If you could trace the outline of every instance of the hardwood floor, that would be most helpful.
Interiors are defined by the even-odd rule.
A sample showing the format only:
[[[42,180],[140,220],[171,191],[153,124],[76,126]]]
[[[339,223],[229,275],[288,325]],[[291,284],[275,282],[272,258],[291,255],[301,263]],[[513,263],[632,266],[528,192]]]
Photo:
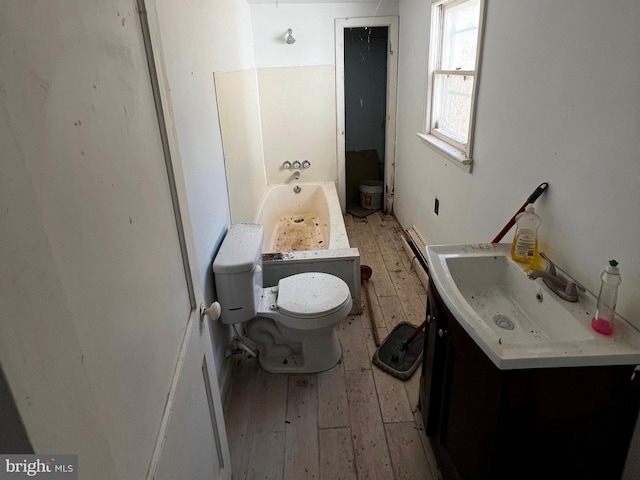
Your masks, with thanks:
[[[440,480],[433,453],[424,434],[420,413],[417,408],[420,368],[406,383],[391,376],[371,364],[375,348],[363,292],[363,314],[356,316],[349,316],[337,327],[344,354],[341,361],[329,371],[306,375],[277,375],[262,371],[254,359],[239,356],[235,361],[231,391],[225,404],[225,418],[230,447],[234,480],[257,479],[293,480],[320,479]],[[351,245],[360,249],[361,263],[371,266],[373,274],[369,282],[371,304],[380,339],[384,339],[397,323],[405,320],[418,326],[424,319],[426,292],[415,272],[400,240],[401,228],[394,217],[376,212],[363,219],[346,215],[345,220]]]

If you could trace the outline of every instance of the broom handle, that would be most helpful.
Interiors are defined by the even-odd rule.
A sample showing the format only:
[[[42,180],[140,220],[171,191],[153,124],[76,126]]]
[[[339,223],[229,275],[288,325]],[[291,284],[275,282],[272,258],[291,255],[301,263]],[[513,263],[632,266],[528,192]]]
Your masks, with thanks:
[[[368,310],[375,344],[376,348],[380,346],[380,341],[378,333],[375,322],[373,311],[371,306],[368,288],[368,279],[362,282],[364,287]]]
[[[403,343],[402,348],[403,350],[407,349],[427,324],[427,320],[425,320],[420,326],[416,328],[410,337]]]
[[[492,241],[491,243],[499,243],[508,231],[512,228],[515,223],[516,216],[524,211],[526,207],[529,203],[534,203],[537,199],[548,187],[548,183],[544,182],[537,187],[535,191],[531,194],[527,200],[513,216],[505,226]]]

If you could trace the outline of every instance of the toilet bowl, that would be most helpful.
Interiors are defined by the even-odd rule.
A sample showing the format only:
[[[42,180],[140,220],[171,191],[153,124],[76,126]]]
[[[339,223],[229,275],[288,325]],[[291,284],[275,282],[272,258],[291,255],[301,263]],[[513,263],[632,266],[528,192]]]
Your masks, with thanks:
[[[222,306],[221,322],[231,324],[245,323],[248,336],[257,345],[259,362],[264,370],[275,373],[313,373],[330,369],[339,361],[342,351],[336,332],[336,325],[346,317],[352,306],[351,293],[346,283],[339,278],[325,273],[315,272],[302,273],[282,278],[277,286],[264,288],[262,284],[262,256],[263,226],[255,224],[237,224],[230,227],[213,264],[218,301]]]

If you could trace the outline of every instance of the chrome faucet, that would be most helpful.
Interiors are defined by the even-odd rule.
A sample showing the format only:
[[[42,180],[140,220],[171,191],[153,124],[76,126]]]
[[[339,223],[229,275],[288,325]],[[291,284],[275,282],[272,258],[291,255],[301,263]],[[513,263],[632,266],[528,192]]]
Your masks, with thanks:
[[[566,279],[561,277],[557,274],[555,266],[547,256],[541,252],[540,253],[541,257],[547,261],[546,271],[536,270],[532,270],[527,274],[529,279],[534,280],[538,278],[542,278],[544,283],[557,295],[564,300],[571,302],[577,302],[579,298],[577,290],[585,291],[585,288],[578,283],[571,279]]]
[[[299,180],[301,175],[299,171],[295,171],[293,174],[294,180]]]

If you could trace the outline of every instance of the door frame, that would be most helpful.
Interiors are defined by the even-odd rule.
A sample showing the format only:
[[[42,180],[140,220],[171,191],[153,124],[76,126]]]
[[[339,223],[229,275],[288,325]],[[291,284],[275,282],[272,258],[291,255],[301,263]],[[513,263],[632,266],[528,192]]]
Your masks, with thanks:
[[[388,27],[387,52],[386,123],[385,130],[385,159],[384,166],[385,170],[384,209],[385,213],[389,214],[393,212],[395,164],[396,122],[398,55],[398,16],[393,16],[380,17],[343,18],[335,20],[336,95],[337,135],[337,187],[342,211],[346,212],[346,169],[345,146],[345,132],[346,128],[345,111],[344,63],[344,29],[349,28],[376,27]]]

